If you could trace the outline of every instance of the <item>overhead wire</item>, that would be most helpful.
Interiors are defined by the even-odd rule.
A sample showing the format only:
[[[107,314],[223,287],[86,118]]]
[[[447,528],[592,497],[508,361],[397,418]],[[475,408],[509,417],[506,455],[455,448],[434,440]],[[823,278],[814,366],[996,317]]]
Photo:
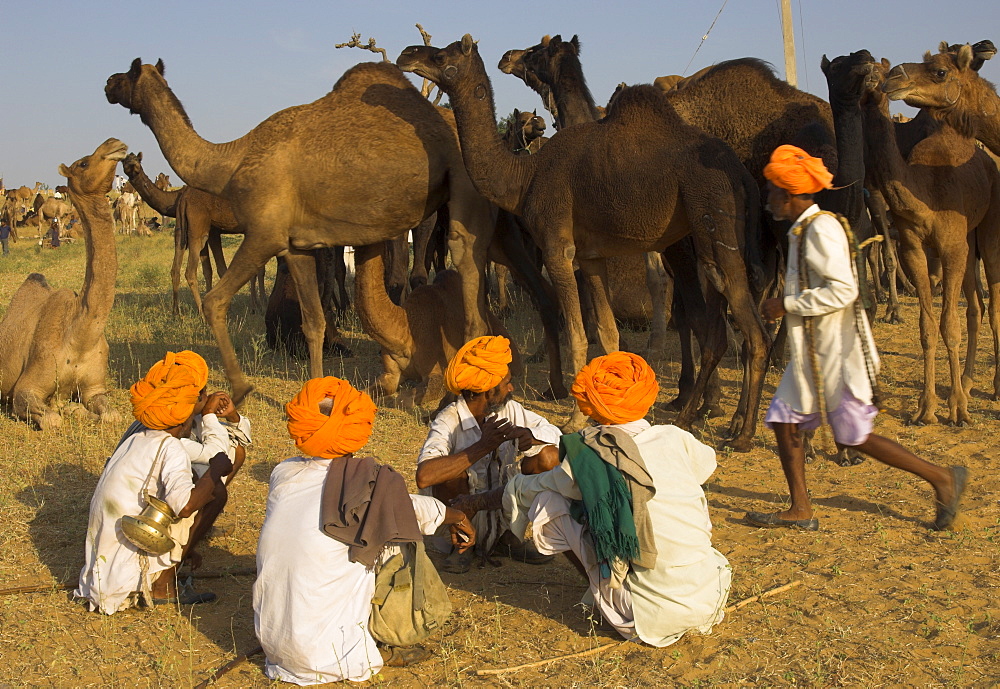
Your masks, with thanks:
[[[703,36],[699,44],[691,58],[683,70],[682,75],[686,75],[689,68],[700,49],[704,43],[708,38],[718,19],[728,2],[728,0],[724,0],[723,4],[713,20],[709,28]]]

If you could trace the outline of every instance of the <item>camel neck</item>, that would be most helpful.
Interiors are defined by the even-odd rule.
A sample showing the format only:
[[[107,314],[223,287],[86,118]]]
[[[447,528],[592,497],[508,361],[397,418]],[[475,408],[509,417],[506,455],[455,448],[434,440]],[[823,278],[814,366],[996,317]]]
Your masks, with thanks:
[[[86,272],[80,296],[80,318],[88,320],[90,327],[78,332],[88,332],[91,339],[95,340],[102,336],[115,299],[115,287],[118,265],[113,222],[110,206],[105,195],[79,195],[71,192],[71,198],[83,224],[86,250]]]
[[[492,88],[481,59],[476,51],[471,57],[473,69],[467,80],[451,86],[447,91],[455,115],[462,155],[469,175],[477,190],[492,203],[509,212],[517,213],[528,183],[532,177],[535,169],[537,156],[517,156],[507,149],[501,139],[496,125],[495,108]]]
[[[913,176],[906,159],[902,154],[896,140],[893,121],[884,113],[880,104],[869,103],[862,107],[866,174],[872,182],[874,187],[882,192],[890,209],[895,213],[907,217],[912,215],[908,210],[922,208],[924,205],[914,192],[919,186]]]
[[[163,216],[170,217],[176,217],[176,206],[180,191],[172,191],[162,190],[153,183],[143,170],[139,169],[135,174],[129,176],[129,181],[146,203]]]
[[[215,144],[207,141],[197,134],[187,117],[182,107],[165,82],[145,79],[143,89],[141,119],[151,129],[168,163],[188,185],[219,195],[227,185],[241,160],[245,146],[243,138],[223,144]]]
[[[578,124],[596,121],[600,118],[582,72],[582,66],[577,57],[564,57],[560,64],[559,75],[554,84],[550,85],[559,115],[559,121],[560,129]]]
[[[974,124],[976,138],[980,141],[995,155],[1000,156],[1000,96],[991,88],[984,85],[982,91],[969,114]]]
[[[376,244],[355,247],[355,307],[366,333],[370,334],[387,352],[412,352],[413,346],[412,337],[404,309],[391,301],[385,288],[384,241]]]

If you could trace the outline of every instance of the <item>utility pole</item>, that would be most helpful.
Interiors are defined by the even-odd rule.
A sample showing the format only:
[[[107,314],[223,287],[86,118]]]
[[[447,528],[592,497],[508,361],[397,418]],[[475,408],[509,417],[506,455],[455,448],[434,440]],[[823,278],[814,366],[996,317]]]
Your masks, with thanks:
[[[781,14],[786,77],[786,81],[793,87],[797,87],[797,74],[792,14],[791,9],[791,0],[781,0]]]

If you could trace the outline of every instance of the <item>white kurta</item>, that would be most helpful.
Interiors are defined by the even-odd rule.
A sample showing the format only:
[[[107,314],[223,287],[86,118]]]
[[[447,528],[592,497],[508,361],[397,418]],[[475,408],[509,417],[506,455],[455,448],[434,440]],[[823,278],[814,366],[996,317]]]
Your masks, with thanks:
[[[249,419],[242,415],[237,423],[233,424],[213,414],[195,416],[190,438],[180,439],[191,460],[194,471],[200,477],[207,473],[210,459],[220,452],[226,452],[231,461],[235,461],[235,450],[238,445],[248,445],[252,443]],[[228,482],[228,476],[222,480]]]
[[[85,562],[75,596],[89,599],[91,608],[109,615],[129,607],[137,600],[132,594],[141,590],[141,551],[123,536],[120,526],[120,518],[125,515],[138,515],[145,504],[142,490],[161,442],[166,438],[160,451],[159,472],[149,481],[148,492],[162,499],[177,513],[187,505],[193,485],[190,459],[178,439],[169,436],[165,431],[146,429],[129,437],[121,443],[107,463],[96,487],[91,503],[85,551]],[[148,582],[149,586],[160,572],[175,565],[179,560],[176,550],[158,557],[148,556]]]
[[[468,448],[482,438],[481,428],[462,397],[445,408],[435,417],[417,460],[418,464],[429,459],[450,455]],[[474,463],[467,471],[470,492],[474,494],[491,490],[506,484],[511,477],[519,473],[517,441],[511,440],[502,444],[493,452]],[[543,417],[525,408],[511,398],[497,414],[498,418],[509,420],[513,425],[529,429],[536,440],[549,444],[558,445],[562,431]],[[509,526],[499,513],[479,512],[471,519],[480,540],[477,549],[490,549],[495,541]],[[450,541],[440,536],[433,545],[438,549],[447,552],[450,548]],[[536,455],[545,446],[535,445],[522,453],[528,457]],[[423,495],[432,495],[432,488],[420,490]],[[492,517],[497,523],[490,528],[489,521]]]
[[[711,546],[711,523],[702,486],[716,469],[715,450],[697,441],[690,433],[669,425],[652,426],[644,421],[623,425],[633,437],[657,491],[647,504],[658,554],[655,568],[648,569],[632,566],[622,589],[608,589],[607,580],[599,577],[589,533],[569,523],[572,519],[561,506],[562,500],[551,500],[552,491],[570,500],[581,498],[568,461],[549,472],[535,476],[518,476],[509,483],[504,496],[504,509],[512,519],[512,531],[521,536],[528,521],[532,520],[532,538],[541,553],[557,552],[563,542],[583,558],[590,574],[591,593],[614,626],[626,637],[631,626],[642,641],[658,647],[669,645],[691,630],[707,634],[723,617],[731,582],[731,569],[725,557]]]
[[[330,459],[293,457],[282,462],[272,470],[265,518],[257,550],[257,578],[252,590],[256,633],[266,654],[266,670],[268,677],[305,686],[343,680],[364,681],[381,670],[383,661],[368,628],[376,574],[362,564],[349,562],[348,546],[326,535],[321,526],[321,497]],[[431,534],[443,523],[446,506],[434,498],[410,495],[422,534]],[[383,552],[380,561],[397,553],[398,548],[392,545]]]
[[[860,401],[871,405],[872,390],[865,364],[864,351],[855,321],[854,303],[858,298],[858,283],[847,237],[839,222],[826,214],[816,218],[806,232],[805,258],[808,264],[810,289],[802,291],[799,284],[799,237],[796,233],[804,220],[819,212],[819,207],[813,204],[801,214],[788,233],[789,247],[783,300],[790,353],[789,361],[775,395],[795,410],[804,413],[819,413],[811,365],[807,349],[803,316],[811,316],[815,325],[816,351],[822,376],[827,409],[834,410],[839,404],[844,390],[848,389]],[[872,359],[873,375],[878,373],[879,361],[866,316],[863,312],[859,315]]]

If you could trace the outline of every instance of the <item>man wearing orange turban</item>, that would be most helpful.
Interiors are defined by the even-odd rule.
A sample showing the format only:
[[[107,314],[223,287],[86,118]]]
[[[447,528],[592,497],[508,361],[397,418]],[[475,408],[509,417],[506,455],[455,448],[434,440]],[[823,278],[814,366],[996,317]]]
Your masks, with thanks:
[[[702,486],[716,469],[715,451],[685,431],[672,425],[652,425],[645,418],[659,392],[655,373],[642,357],[628,352],[616,352],[593,359],[577,375],[571,393],[595,425],[560,438],[561,464],[540,475],[514,477],[503,492],[502,503],[514,534],[530,539],[541,554],[566,553],[585,577],[600,615],[626,638],[636,638],[660,648],[674,643],[689,631],[707,634],[721,619],[732,581],[727,559],[711,546],[711,520]]]
[[[369,440],[377,409],[369,396],[335,376],[308,380],[286,407],[289,434],[302,455],[283,460],[271,473],[265,518],[257,549],[258,575],[252,590],[256,633],[266,654],[265,673],[272,679],[303,685],[349,680],[363,683],[387,665],[409,665],[429,655],[421,646],[378,648],[368,628],[378,568],[401,551],[397,543],[414,541],[446,524],[453,540],[463,550],[475,544],[476,534],[464,513],[433,498],[408,494],[404,479],[390,467],[376,463],[373,458],[354,456]],[[373,566],[361,553],[376,554]]]
[[[460,348],[446,368],[445,381],[448,389],[459,397],[435,417],[417,461],[416,482],[424,494],[433,495],[450,504],[452,500],[470,515],[480,535],[478,551],[488,555],[499,541],[501,552],[533,564],[541,564],[552,559],[540,556],[531,548],[525,549],[509,534],[499,509],[490,509],[476,497],[503,485],[518,472],[533,473],[546,470],[559,463],[555,445],[562,432],[544,418],[526,409],[512,398],[513,388],[509,367],[512,357],[509,339],[497,336],[486,336],[473,339]],[[453,550],[442,567],[446,572],[463,573],[471,567],[472,553]],[[432,545],[447,552],[449,544],[438,538]],[[519,451],[524,457],[519,466],[517,459]]]
[[[784,316],[790,352],[789,362],[765,418],[765,424],[774,430],[782,469],[790,490],[791,508],[771,513],[748,511],[745,520],[759,527],[782,527],[814,531],[820,527],[812,508],[805,482],[805,451],[801,433],[828,423],[839,447],[850,447],[879,461],[905,470],[927,480],[935,490],[937,511],[934,527],[948,529],[955,517],[968,475],[964,466],[944,467],[925,461],[893,441],[872,433],[877,409],[873,402],[879,360],[866,315],[858,300],[859,289],[850,236],[837,216],[820,210],[812,195],[830,187],[831,177],[821,161],[790,145],[777,148],[764,172],[768,180],[768,209],[775,219],[790,221],[783,297],[764,300],[761,307],[762,318],[771,323]]]
[[[178,597],[175,584],[177,564],[190,556],[194,563],[193,548],[221,511],[228,497],[223,480],[233,469],[222,438],[228,438],[220,429],[216,454],[210,458],[201,478],[193,469],[190,454],[184,443],[190,434],[195,413],[202,410],[205,419],[214,418],[224,401],[217,396],[206,401],[207,365],[199,355],[188,351],[168,354],[150,368],[146,376],[131,387],[133,410],[138,421],[127,432],[105,465],[91,503],[85,557],[76,596],[89,600],[89,607],[110,615],[143,600],[147,603],[200,603],[215,600],[215,594],[189,592]],[[145,494],[164,500],[178,519],[168,528],[176,548],[158,557],[144,552],[123,537],[120,524],[123,515],[138,516],[146,506]]]

